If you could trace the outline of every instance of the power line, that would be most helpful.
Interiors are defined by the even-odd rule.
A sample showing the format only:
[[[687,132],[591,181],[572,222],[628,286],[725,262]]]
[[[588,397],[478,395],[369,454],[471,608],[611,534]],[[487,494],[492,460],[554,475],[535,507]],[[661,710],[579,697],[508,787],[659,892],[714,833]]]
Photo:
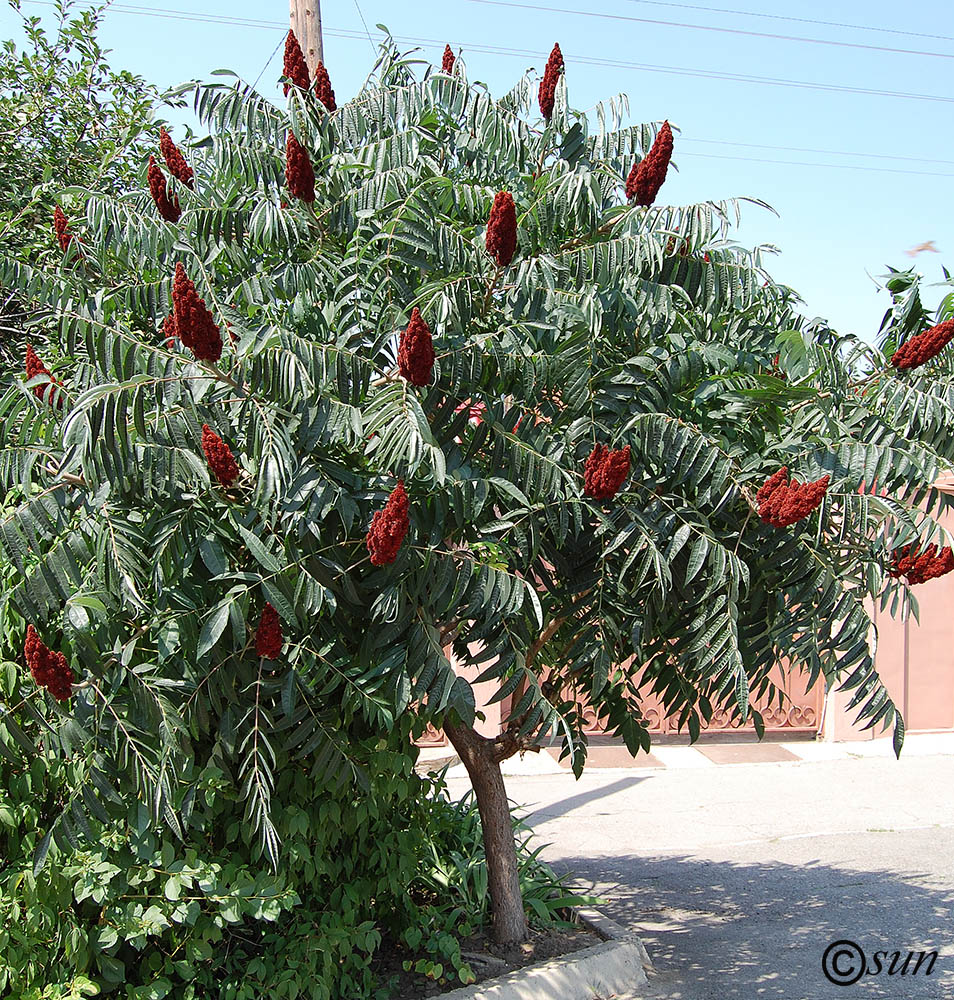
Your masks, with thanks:
[[[954,36],[915,32],[878,26],[864,25],[739,10],[698,5],[665,2],[661,0],[627,0],[627,2],[758,18],[845,28],[853,30],[886,33],[944,41],[954,41]],[[138,13],[159,17],[243,26],[288,29],[284,22],[184,11],[111,4],[108,9],[126,13]],[[57,6],[52,0],[21,0],[25,3],[46,6]],[[81,3],[77,6],[92,7],[94,3]]]
[[[851,164],[829,164],[716,154],[683,152],[679,155],[709,158],[728,159],[762,163],[819,167],[831,167],[837,169],[852,169]],[[908,157],[889,157],[885,154],[852,153],[845,151],[834,151],[778,146],[758,146],[754,144],[726,142],[727,145],[757,148],[777,149],[781,151],[800,151],[840,155],[857,155],[941,164],[948,164],[954,161]],[[679,70],[661,67],[647,67],[634,64],[576,56],[569,56],[575,63],[616,66],[625,68],[648,69],[661,72],[680,72],[684,75],[700,75],[698,71]],[[539,57],[542,53],[457,42],[469,51],[484,52],[521,57]],[[954,174],[855,165],[853,169],[867,171],[899,173],[912,175],[950,177]],[[408,36],[393,36],[398,40],[442,48],[445,43],[439,40]],[[954,103],[954,98],[936,97],[925,95],[908,95],[892,92],[885,96],[920,98]],[[360,33],[342,30],[337,30],[328,33],[347,38],[361,38]],[[719,74],[718,78],[740,79],[758,81],[762,78],[731,76]],[[877,93],[873,91],[855,90],[851,88],[833,88],[839,90],[871,94]],[[804,83],[800,86],[830,89],[826,86]],[[721,140],[687,140],[680,141],[717,142]]]
[[[679,139],[680,145],[684,143],[699,143],[714,144],[757,149],[765,149],[795,152],[801,152],[821,154],[919,162],[954,166],[954,161],[934,158],[927,158],[853,151],[836,150],[805,147],[794,147],[730,141],[732,140],[698,138],[680,135]]]
[[[943,177],[954,177],[954,173],[946,173],[908,170],[901,168],[874,167],[851,164],[835,164],[799,161],[793,161],[709,153],[697,153],[681,151],[677,154],[676,159],[686,156],[702,158],[710,158],[758,163],[839,169],[870,172],[884,172],[909,175]]]
[[[860,31],[883,33],[945,41],[954,41],[954,36],[949,36],[869,25],[864,25],[760,12],[756,12],[699,5],[669,2],[662,0],[628,0],[628,2],[652,6],[692,10],[748,17],[843,28]]]
[[[818,90],[823,91],[947,103],[954,103],[954,97],[862,88],[797,80],[732,73],[720,71],[708,71],[695,68],[645,64],[602,58],[582,56],[564,52],[565,59],[581,65],[590,65],[710,79],[719,79],[737,82]],[[458,41],[466,51],[525,58],[546,59],[546,52],[517,49]],[[396,35],[394,39],[443,49],[445,42],[441,40],[412,36]],[[357,33],[338,30],[339,37],[361,37]]]
[[[580,65],[588,65],[708,79],[715,79],[759,85],[786,87],[827,92],[945,103],[954,103],[954,97],[855,87],[770,77],[651,64],[645,64],[564,53],[567,58]],[[114,5],[109,8],[114,12],[221,24],[287,30],[285,22],[262,21],[165,9],[138,8],[127,5]],[[541,59],[547,57],[545,52],[517,49],[458,41],[457,44],[472,52],[500,55],[508,57]],[[446,40],[400,35],[394,35],[395,40],[443,49]],[[363,39],[362,33],[346,29],[325,29],[325,33],[331,36],[350,39]],[[23,0],[24,3],[47,6],[56,6],[51,0]]]
[[[288,30],[287,22],[245,18],[228,15],[219,15],[207,13],[199,13],[163,8],[144,7],[125,4],[110,4],[108,10],[113,12],[177,20],[191,21],[216,24],[224,24],[247,27]],[[53,7],[58,5],[52,0],[22,0],[25,4]],[[88,9],[99,5],[89,2],[79,2],[78,7]]]
[[[720,139],[707,139],[681,135],[679,139],[680,145],[684,143],[696,143],[713,144],[746,148],[845,156],[906,161],[942,165],[954,165],[954,161],[934,158],[905,156],[890,154],[884,154],[855,151],[834,150],[810,147],[795,147],[766,144],[757,144]],[[250,19],[225,17],[228,22],[234,21],[243,24],[248,23],[252,26],[266,26],[284,29],[285,25],[280,22],[257,22]],[[157,9],[137,7],[130,5],[119,5],[122,11],[142,13],[158,14]],[[330,29],[326,29],[340,37],[355,38],[360,38],[360,33]],[[176,16],[188,12],[166,11],[161,12],[169,16]],[[371,37],[366,24],[362,15],[362,19],[367,37]],[[203,15],[188,15],[192,19],[204,18]],[[531,56],[535,54],[527,51],[519,54]],[[780,161],[758,160],[757,162],[786,162]],[[277,48],[269,60],[269,64],[274,57]],[[683,155],[705,155],[684,153]],[[633,0],[633,2],[642,2],[642,0]],[[218,15],[207,15],[212,18]],[[674,4],[670,6],[686,6]],[[361,14],[360,6],[357,11]],[[820,166],[824,164],[814,164]],[[926,174],[930,176],[935,174]]]
[[[250,88],[254,91],[257,85],[279,50],[282,44],[282,39],[280,38],[275,48],[264,65],[253,83]]]
[[[885,53],[954,59],[954,53],[914,50],[852,42],[752,31],[741,29],[637,17],[576,9],[561,8],[506,0],[464,0],[467,2],[502,7],[572,15],[615,21],[737,35],[763,39],[776,40],[867,50]]]
[[[369,30],[358,0],[354,0],[354,3],[367,36],[373,52],[375,52],[375,47],[373,39]]]
[[[580,56],[569,56],[576,63],[728,80],[770,85],[799,87],[840,92],[954,103],[954,99],[936,95],[922,95],[817,84],[806,81],[792,81],[687,69],[679,67],[665,67]],[[117,4],[110,7],[114,12],[156,17],[287,31],[286,23],[155,8],[146,8]],[[833,164],[682,151],[679,155],[769,164],[804,166],[818,168],[847,169],[921,176],[954,177],[954,174],[883,167],[867,167],[849,164]],[[679,141],[720,144],[738,147],[892,159],[951,165],[953,161],[869,153],[731,142],[726,140],[695,139],[686,137]],[[523,58],[538,58],[545,54],[539,52],[459,42],[469,51]],[[442,48],[446,43],[440,40],[406,36],[394,36],[396,40],[417,43],[430,47]],[[359,32],[346,29],[326,29],[325,33],[332,36],[360,41],[364,36]],[[51,0],[23,0],[27,3],[45,6],[56,6]]]

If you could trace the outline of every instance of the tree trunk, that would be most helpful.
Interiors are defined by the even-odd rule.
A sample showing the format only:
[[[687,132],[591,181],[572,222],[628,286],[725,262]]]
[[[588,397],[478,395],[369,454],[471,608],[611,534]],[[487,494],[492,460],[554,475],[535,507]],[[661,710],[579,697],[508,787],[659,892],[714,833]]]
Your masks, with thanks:
[[[494,743],[479,734],[470,726],[445,721],[444,729],[469,774],[475,793],[480,816],[487,863],[492,910],[492,932],[494,941],[500,945],[508,946],[527,940],[528,932],[519,881],[516,849],[511,822],[510,808]]]

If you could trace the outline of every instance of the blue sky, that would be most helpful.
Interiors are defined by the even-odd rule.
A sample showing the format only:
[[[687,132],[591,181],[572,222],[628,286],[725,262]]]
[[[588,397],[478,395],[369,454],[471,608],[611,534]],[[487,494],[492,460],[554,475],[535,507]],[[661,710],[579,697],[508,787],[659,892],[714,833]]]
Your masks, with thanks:
[[[672,170],[659,198],[679,203],[736,196],[757,196],[773,205],[780,217],[751,206],[738,236],[744,244],[772,243],[781,251],[769,269],[803,296],[808,314],[824,316],[839,330],[873,338],[888,300],[872,280],[889,265],[903,269],[913,262],[903,251],[933,239],[941,254],[922,253],[913,261],[929,282],[939,280],[954,247],[951,195],[954,167],[954,5],[935,0],[900,6],[887,0],[804,0],[798,5],[770,0],[560,0],[447,0],[434,4],[352,0],[323,0],[326,61],[339,103],[358,89],[373,62],[372,48],[361,15],[376,40],[381,22],[399,39],[421,43],[425,57],[438,62],[445,41],[462,50],[470,76],[501,94],[528,67],[542,68],[553,41],[559,41],[565,57],[571,104],[584,108],[623,91],[629,96],[632,122],[668,119],[678,128]],[[281,48],[289,9],[284,0],[128,0],[107,13],[102,36],[116,66],[131,68],[162,88],[230,67],[251,82],[262,73],[259,89],[280,101]],[[723,79],[725,74],[942,98],[929,100]],[[916,51],[912,54],[761,37],[770,34]],[[0,12],[0,37],[18,37],[16,16],[6,6]],[[23,0],[23,12],[51,18],[51,6]],[[251,19],[255,24],[208,23],[205,18]],[[516,50],[523,54],[481,51],[481,47]],[[925,296],[934,305],[940,293]]]

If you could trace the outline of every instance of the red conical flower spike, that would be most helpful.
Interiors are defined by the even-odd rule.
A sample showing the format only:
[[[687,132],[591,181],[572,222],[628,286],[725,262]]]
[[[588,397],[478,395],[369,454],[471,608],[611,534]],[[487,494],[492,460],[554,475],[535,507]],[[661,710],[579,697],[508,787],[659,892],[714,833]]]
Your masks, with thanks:
[[[401,335],[397,357],[400,374],[410,383],[417,386],[427,385],[431,379],[435,356],[430,329],[421,316],[419,309],[414,307],[408,327]]]
[[[890,576],[897,578],[904,576],[909,585],[919,584],[946,574],[954,570],[954,555],[951,548],[946,546],[938,552],[936,544],[931,544],[919,554],[919,543],[895,550],[892,555],[892,564],[888,571]]]
[[[154,157],[150,155],[147,175],[151,194],[161,217],[170,222],[174,223],[178,221],[181,215],[181,211],[178,196],[172,201],[168,198],[165,178],[160,168],[156,163]]]
[[[54,229],[61,249],[65,251],[68,247],[74,236],[69,232],[67,219],[59,204],[54,209],[53,219]]]
[[[394,563],[401,545],[409,529],[409,502],[402,479],[392,492],[383,510],[375,512],[367,535],[366,542],[371,558],[372,565],[378,566]]]
[[[45,366],[33,349],[31,344],[27,343],[25,358],[25,368],[28,381],[42,373],[50,374]]]
[[[174,310],[167,315],[163,323],[163,335],[166,348],[173,348],[178,337],[175,322]]]
[[[630,468],[630,446],[620,450],[610,450],[604,445],[597,444],[586,461],[584,472],[584,495],[599,499],[608,499],[616,494],[629,474]]]
[[[190,189],[194,187],[192,170],[164,127],[160,127],[160,150],[171,174]]]
[[[309,89],[310,80],[306,62],[300,45],[293,31],[289,30],[286,39],[284,54],[283,75],[286,79],[284,86],[284,94],[286,98],[292,84],[306,91]]]
[[[635,200],[636,205],[647,206],[652,205],[665,179],[673,148],[673,136],[669,122],[665,121],[657,134],[653,145],[646,157],[632,168],[626,182],[626,195],[629,200]]]
[[[315,180],[313,168],[307,153],[290,130],[289,130],[286,148],[286,180],[290,193],[294,196],[308,203],[314,202],[315,198],[314,184]]]
[[[183,345],[190,349],[198,360],[217,362],[221,357],[223,344],[218,328],[204,301],[198,294],[194,284],[186,275],[182,263],[177,263],[174,276],[172,293],[173,303],[174,328]]]
[[[555,92],[559,77],[564,69],[564,62],[559,44],[555,44],[548,59],[538,92],[538,99],[541,112],[544,118],[549,121],[552,115],[555,101]]]
[[[756,497],[757,505],[761,508],[763,504],[767,503],[774,492],[778,489],[784,487],[788,480],[788,466],[783,466],[764,483],[757,492]]]
[[[783,467],[765,482],[756,495],[758,512],[763,522],[779,528],[786,527],[802,520],[819,507],[826,493],[831,478],[827,475],[814,482],[800,483],[793,479],[787,483],[788,467]]]
[[[283,639],[280,619],[277,612],[271,603],[266,602],[262,612],[256,634],[256,652],[262,658],[275,660],[280,654],[283,643]]]
[[[940,324],[913,336],[894,352],[890,363],[900,370],[911,369],[923,365],[938,355],[943,348],[954,338],[954,319],[950,319]]]
[[[442,71],[449,75],[453,73],[455,62],[455,56],[449,44],[447,44],[443,53],[442,66]]]
[[[512,261],[516,247],[516,236],[517,222],[514,202],[511,193],[501,190],[495,196],[486,231],[486,250],[500,268],[508,266]]]
[[[334,92],[331,87],[329,75],[323,63],[319,61],[315,70],[315,91],[318,98],[329,112],[335,112],[337,109]]]
[[[39,384],[32,387],[32,391],[38,399],[49,402],[59,408],[63,407],[63,398],[56,393],[55,387],[63,384],[53,377],[28,342],[25,353],[25,370],[28,381],[40,375],[48,375],[48,385]]]
[[[239,468],[229,447],[206,423],[202,425],[202,447],[210,468],[222,486],[230,487],[239,474]]]
[[[38,685],[47,689],[56,700],[63,701],[70,699],[75,679],[63,653],[51,651],[42,641],[33,625],[28,624],[24,647],[25,660],[34,680]]]

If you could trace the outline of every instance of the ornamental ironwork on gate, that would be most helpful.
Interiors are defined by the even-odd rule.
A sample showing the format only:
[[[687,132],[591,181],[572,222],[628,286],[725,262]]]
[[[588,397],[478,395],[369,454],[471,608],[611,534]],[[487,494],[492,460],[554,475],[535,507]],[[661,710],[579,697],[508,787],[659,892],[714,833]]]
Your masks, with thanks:
[[[810,691],[806,690],[807,675],[781,665],[774,669],[770,677],[782,695],[782,699],[756,699],[753,704],[763,717],[766,735],[814,736],[820,731],[823,719],[824,685],[820,680]],[[670,736],[679,734],[678,716],[667,713],[662,702],[651,693],[641,691],[640,707],[650,732],[655,736]],[[701,728],[704,734],[729,733],[750,734],[756,731],[750,716],[743,725],[727,711],[717,709],[708,723],[703,722]],[[591,736],[605,734],[605,727],[592,706],[580,700],[579,704],[584,718],[584,732]],[[425,733],[417,742],[419,746],[444,746],[448,743],[443,732],[429,725]],[[517,692],[501,706],[503,719],[507,718],[509,705],[521,693]],[[569,700],[573,695],[564,691],[564,696]]]
[[[824,699],[824,685],[820,680],[810,691],[806,690],[807,674],[777,665],[772,671],[771,680],[782,694],[781,704],[778,697],[756,699],[752,705],[761,715],[764,722],[766,734],[816,735],[821,729]],[[655,735],[675,735],[679,732],[678,715],[667,713],[663,702],[650,692],[640,691],[640,707],[650,732]],[[728,711],[719,709],[714,712],[709,722],[701,722],[702,733],[755,733],[755,728],[751,717],[743,724]],[[599,735],[606,731],[593,706],[583,704],[584,732],[590,735]]]

